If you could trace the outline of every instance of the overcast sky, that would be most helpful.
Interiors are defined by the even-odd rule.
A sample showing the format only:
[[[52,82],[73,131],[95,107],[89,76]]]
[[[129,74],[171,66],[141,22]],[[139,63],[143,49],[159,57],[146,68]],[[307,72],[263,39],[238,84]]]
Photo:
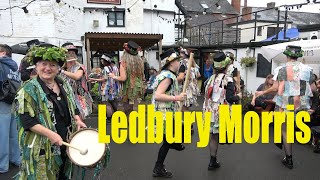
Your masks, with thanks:
[[[276,6],[285,5],[297,4],[307,2],[307,0],[271,0],[247,0],[247,2],[248,6],[255,7],[266,7],[267,3],[272,2],[276,2]],[[318,13],[320,13],[320,4],[309,4],[311,5],[306,5],[302,7],[302,8],[298,10],[295,8],[292,10],[291,11],[311,12]],[[242,6],[245,0],[241,0]],[[227,0],[230,2],[231,4],[231,0]],[[320,2],[320,0],[317,0],[317,2]],[[310,0],[311,2],[314,0]]]

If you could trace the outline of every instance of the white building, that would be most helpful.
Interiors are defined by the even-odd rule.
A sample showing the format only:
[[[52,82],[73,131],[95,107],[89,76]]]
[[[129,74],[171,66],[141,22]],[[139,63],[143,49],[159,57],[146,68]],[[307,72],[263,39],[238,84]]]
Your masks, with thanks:
[[[90,0],[86,1],[80,0],[60,0],[60,4],[58,0],[16,0],[14,1],[4,0],[0,2],[0,9],[6,9],[0,11],[0,20],[1,24],[0,35],[0,42],[12,45],[35,39],[53,44],[59,46],[66,42],[71,42],[80,48],[85,46],[85,33],[136,33],[159,34],[163,35],[162,45],[171,45],[175,43],[175,23],[169,21],[175,18],[175,0],[169,0]],[[158,64],[155,55],[157,54],[151,51],[145,55],[151,65],[157,68]],[[83,63],[87,65],[85,48],[82,49],[84,59]]]

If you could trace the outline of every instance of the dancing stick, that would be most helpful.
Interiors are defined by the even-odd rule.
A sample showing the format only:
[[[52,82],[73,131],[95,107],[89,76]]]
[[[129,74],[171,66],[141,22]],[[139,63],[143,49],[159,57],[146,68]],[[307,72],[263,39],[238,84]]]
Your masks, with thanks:
[[[81,155],[83,155],[87,154],[88,150],[88,149],[83,150],[70,144],[63,141],[62,140],[62,144],[66,146],[70,147],[79,151]]]
[[[190,74],[191,70],[191,66],[194,55],[194,53],[191,53],[188,61],[188,66],[187,73],[186,75],[184,84],[182,93],[185,93],[188,85],[189,85]],[[179,111],[182,111],[183,104],[182,103],[184,102],[179,102]]]

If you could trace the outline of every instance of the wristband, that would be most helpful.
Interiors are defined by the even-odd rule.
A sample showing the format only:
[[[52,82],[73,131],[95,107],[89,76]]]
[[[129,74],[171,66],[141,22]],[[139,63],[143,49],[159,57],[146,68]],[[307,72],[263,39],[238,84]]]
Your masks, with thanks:
[[[176,96],[174,96],[174,101],[176,101]]]

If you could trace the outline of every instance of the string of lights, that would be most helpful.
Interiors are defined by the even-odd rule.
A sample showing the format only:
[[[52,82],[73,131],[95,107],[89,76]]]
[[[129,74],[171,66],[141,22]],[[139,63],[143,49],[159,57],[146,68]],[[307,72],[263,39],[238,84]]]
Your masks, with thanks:
[[[320,1],[314,0],[310,1],[312,0],[306,0],[306,2],[297,4],[285,5],[279,6],[282,7],[283,7],[287,10],[294,10],[294,8],[299,9],[303,7],[304,5],[315,4],[320,4]]]
[[[87,9],[74,6],[62,0],[56,0],[56,3],[61,4],[65,6],[71,8],[69,9],[77,10],[85,14],[87,12],[91,13],[95,12],[99,12],[99,11],[104,13],[106,11],[102,8],[99,8],[92,10],[88,8]],[[28,13],[29,11],[27,8],[30,4],[36,1],[37,0],[33,0],[31,1],[25,5],[22,5],[12,6],[0,9],[0,11],[10,10],[15,8],[19,8],[23,10],[25,12],[23,13]],[[140,0],[133,0],[129,1],[124,4],[121,5],[123,6],[127,4],[129,4],[134,1],[136,1],[128,8],[127,9],[128,12],[131,12],[130,8],[131,8]],[[112,10],[114,10],[118,7],[113,5]],[[145,2],[145,0],[141,0],[144,2]]]
[[[182,18],[169,18],[161,17],[163,16],[159,15],[159,12],[157,12],[157,17],[161,18],[162,20],[167,22],[168,23],[177,23],[182,20],[180,19]]]
[[[0,9],[0,11],[10,10],[16,8],[20,8],[21,9],[26,13],[28,13],[27,6],[28,6],[32,3],[36,1],[37,0],[33,0],[31,1],[25,5],[23,5],[11,6],[6,8]]]

